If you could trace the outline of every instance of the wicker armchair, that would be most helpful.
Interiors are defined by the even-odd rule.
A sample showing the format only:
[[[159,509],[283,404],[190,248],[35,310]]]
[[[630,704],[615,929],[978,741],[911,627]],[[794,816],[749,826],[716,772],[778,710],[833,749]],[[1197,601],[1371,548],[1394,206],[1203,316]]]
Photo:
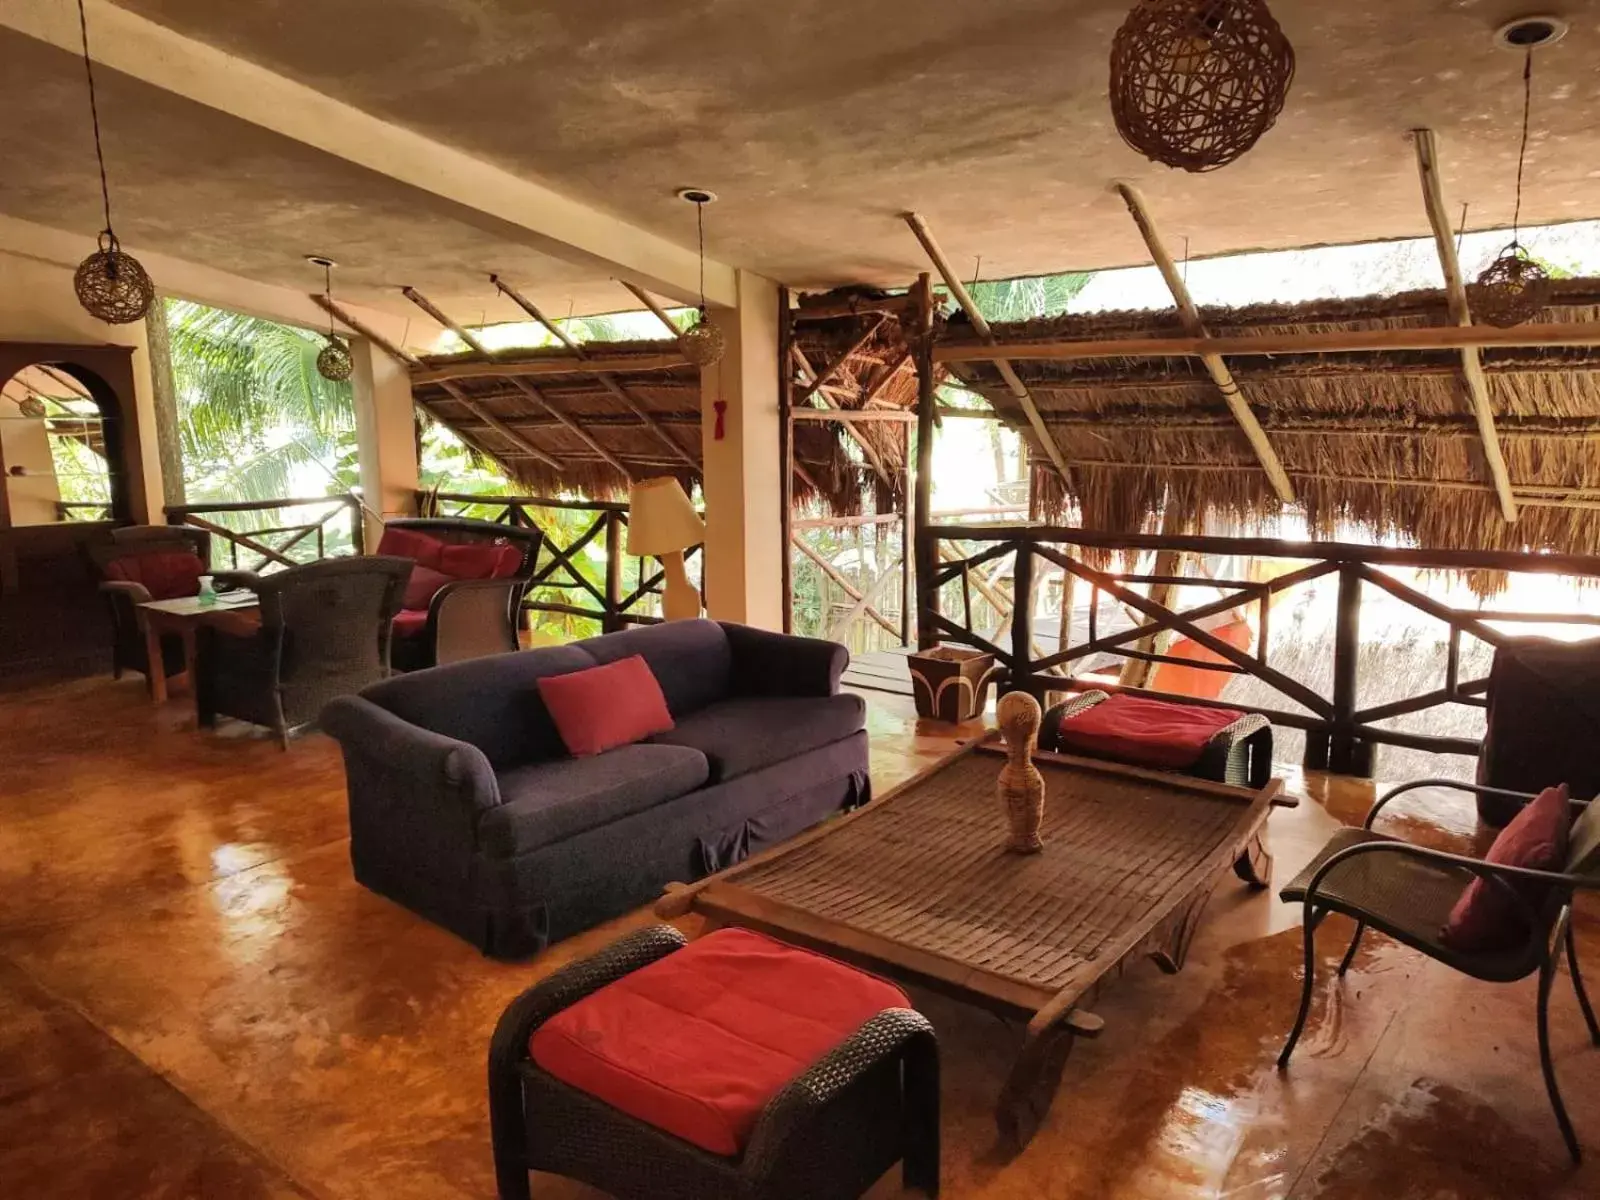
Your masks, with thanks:
[[[542,1071],[529,1057],[529,1039],[541,1024],[587,995],[686,946],[687,938],[669,926],[654,926],[632,934],[593,957],[568,966],[515,999],[500,1018],[489,1053],[489,1092],[492,1138],[500,1200],[530,1200],[529,1171],[545,1171],[585,1182],[623,1200],[848,1200],[861,1195],[900,1159],[905,1185],[936,1197],[939,1179],[938,1054],[932,1026],[913,1010],[892,1009],[879,1014],[768,1102],[740,1159],[724,1159],[640,1122]]]
[[[145,583],[109,577],[113,562],[147,555],[177,553],[196,555],[202,571],[210,569],[210,533],[193,527],[163,526],[128,526],[113,528],[105,539],[89,543],[85,548],[100,580],[98,588],[105,598],[112,627],[112,672],[119,679],[126,669],[147,674],[149,661],[137,606],[155,598]],[[184,670],[184,655],[180,639],[172,635],[162,639],[164,667],[169,677]]]
[[[1297,1018],[1278,1061],[1284,1070],[1306,1025],[1315,985],[1314,934],[1328,912],[1341,912],[1357,920],[1356,932],[1337,972],[1345,975],[1367,929],[1371,927],[1465,974],[1489,982],[1515,982],[1538,972],[1537,1031],[1541,1065],[1547,1093],[1573,1162],[1581,1162],[1581,1151],[1559,1090],[1550,1053],[1548,1030],[1549,997],[1563,952],[1567,958],[1575,991],[1593,1042],[1600,1046],[1600,1027],[1582,981],[1571,920],[1575,893],[1600,889],[1600,828],[1600,805],[1573,802],[1582,811],[1572,829],[1570,855],[1564,872],[1548,872],[1502,865],[1414,845],[1373,831],[1374,819],[1397,797],[1420,788],[1450,788],[1484,799],[1527,803],[1533,795],[1447,780],[1426,780],[1405,784],[1388,792],[1374,805],[1361,829],[1342,829],[1280,894],[1286,902],[1304,904],[1304,984]],[[1461,953],[1444,944],[1439,934],[1462,891],[1475,878],[1485,879],[1515,900],[1528,928],[1526,942],[1494,953]],[[1537,910],[1516,883],[1548,884],[1545,903]]]
[[[1213,781],[1254,788],[1264,787],[1271,777],[1273,762],[1273,741],[1270,721],[1259,714],[1247,714],[1214,735],[1195,764],[1185,773]],[[1044,716],[1039,737],[1040,749],[1060,751],[1059,731],[1063,722],[1111,698],[1107,692],[1098,689],[1085,692],[1069,701],[1052,707]],[[1080,748],[1071,753],[1084,754]]]
[[[490,580],[462,580],[444,585],[429,602],[425,631],[417,636],[395,636],[392,665],[398,671],[410,671],[519,649],[518,630],[520,608],[536,566],[544,536],[543,531],[463,518],[398,518],[387,521],[385,528],[421,533],[444,543],[509,542],[522,548],[522,560],[516,575]]]
[[[377,557],[329,559],[262,577],[249,572],[218,573],[218,585],[249,588],[260,597],[261,628],[249,637],[207,626],[198,631],[196,696],[201,725],[212,726],[217,715],[227,715],[274,729],[287,750],[290,729],[313,722],[327,702],[384,678],[389,672],[391,626],[412,567],[409,560]]]

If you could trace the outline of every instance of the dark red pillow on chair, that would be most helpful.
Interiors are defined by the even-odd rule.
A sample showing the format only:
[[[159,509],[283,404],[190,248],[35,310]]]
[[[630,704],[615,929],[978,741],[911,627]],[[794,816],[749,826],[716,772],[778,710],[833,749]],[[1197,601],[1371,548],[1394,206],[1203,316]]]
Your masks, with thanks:
[[[155,601],[198,595],[199,579],[206,569],[196,554],[180,550],[167,550],[123,556],[112,560],[103,568],[107,578],[115,581],[140,583]]]
[[[412,570],[402,603],[402,610],[428,610],[433,598],[439,590],[447,584],[455,582],[455,577],[419,563]]]
[[[1486,862],[1546,871],[1565,870],[1571,822],[1568,787],[1564,784],[1544,790],[1501,831],[1486,856]],[[1464,953],[1485,952],[1515,947],[1530,933],[1521,906],[1498,884],[1480,877],[1471,881],[1453,908],[1440,938],[1453,949]],[[1514,886],[1536,910],[1543,903],[1547,888],[1537,883],[1515,882]]]
[[[658,682],[643,658],[637,655],[595,668],[540,679],[536,682],[542,699],[569,753],[575,757],[592,756],[675,728]]]

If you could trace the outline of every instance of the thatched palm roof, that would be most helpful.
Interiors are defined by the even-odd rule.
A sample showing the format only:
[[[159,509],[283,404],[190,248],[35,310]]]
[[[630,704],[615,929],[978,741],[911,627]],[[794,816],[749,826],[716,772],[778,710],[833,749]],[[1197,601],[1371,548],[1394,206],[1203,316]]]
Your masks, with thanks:
[[[1500,513],[1462,375],[1460,353],[1452,350],[1281,356],[1230,356],[1226,362],[1287,471],[1314,535],[1333,535],[1341,525],[1361,523],[1380,535],[1398,534],[1429,548],[1547,549],[1578,553],[1600,553],[1600,348],[1484,350],[1490,401],[1522,515],[1513,526]],[[1168,507],[1195,517],[1211,512],[1249,525],[1284,509],[1219,391],[1197,358],[1014,361],[1071,469],[1063,485],[997,370],[989,363],[958,364],[955,370],[1027,439],[1038,467],[1040,516],[1054,521],[1075,503],[1087,528],[1123,532],[1145,529]],[[1450,325],[1443,291],[1345,301],[1201,310],[1205,327],[1216,338]],[[994,327],[1001,342],[1184,335],[1177,312],[1115,312]],[[1600,279],[1561,281],[1544,322],[1600,322]],[[947,341],[971,341],[971,330],[952,320]]]

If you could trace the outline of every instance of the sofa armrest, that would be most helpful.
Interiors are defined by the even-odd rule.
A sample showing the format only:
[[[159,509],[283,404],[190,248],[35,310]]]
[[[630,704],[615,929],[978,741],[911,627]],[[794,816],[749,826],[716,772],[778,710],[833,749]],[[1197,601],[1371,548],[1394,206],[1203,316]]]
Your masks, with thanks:
[[[829,641],[783,634],[732,623],[721,623],[728,638],[732,654],[734,693],[746,696],[831,696],[838,692],[840,679],[849,662],[849,652],[844,646]]]
[[[395,784],[395,795],[426,793],[437,794],[441,789],[455,794],[474,815],[498,806],[501,802],[497,777],[484,753],[477,747],[406,722],[380,706],[359,696],[342,696],[325,706],[318,721],[322,729],[337,740],[346,754],[358,758],[372,775]]]

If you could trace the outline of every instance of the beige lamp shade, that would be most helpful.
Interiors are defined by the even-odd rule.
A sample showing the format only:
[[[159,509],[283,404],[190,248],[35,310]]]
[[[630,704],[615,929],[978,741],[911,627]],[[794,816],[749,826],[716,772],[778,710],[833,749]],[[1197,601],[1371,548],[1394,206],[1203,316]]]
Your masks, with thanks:
[[[643,481],[633,486],[630,493],[630,511],[626,552],[636,556],[659,556],[683,551],[704,541],[705,526],[679,481],[671,476]]]

